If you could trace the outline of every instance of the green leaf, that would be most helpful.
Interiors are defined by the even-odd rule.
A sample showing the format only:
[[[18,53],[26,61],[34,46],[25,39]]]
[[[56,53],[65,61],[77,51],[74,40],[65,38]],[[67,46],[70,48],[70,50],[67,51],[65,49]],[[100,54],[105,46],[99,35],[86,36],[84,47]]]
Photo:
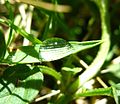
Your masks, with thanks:
[[[90,41],[79,42],[73,41],[75,42],[69,42],[72,46],[73,47],[72,52],[72,53],[76,53],[80,51],[94,47],[102,43],[104,41],[98,40],[94,40]]]
[[[6,51],[6,45],[4,35],[1,30],[0,28],[0,61],[4,58]]]
[[[95,46],[100,44],[101,42],[100,40],[92,41],[78,42],[74,41],[76,42],[67,42],[64,40],[60,38],[51,38],[48,40],[43,41],[43,44],[38,44],[34,46],[22,46],[18,48],[16,52],[11,53],[5,61],[5,62],[14,63],[34,63],[39,62],[52,61],[60,59],[70,55],[86,49],[91,48]]]
[[[44,41],[43,40],[43,45],[40,46],[40,57],[41,61],[52,61],[60,59],[72,54],[79,52],[86,49],[91,48],[95,46],[100,44],[102,42],[99,40],[91,41],[81,42],[73,41],[75,42],[70,41],[72,42],[67,42],[64,40],[60,38],[51,38],[49,39],[48,39]]]
[[[60,80],[61,80],[61,74],[59,73],[55,70],[49,67],[45,66],[38,66],[40,69],[42,73],[47,74],[54,77],[55,79]]]
[[[79,67],[72,68],[66,67],[62,67],[62,72],[66,74],[70,74],[74,76],[74,75],[78,73],[83,69]]]
[[[39,59],[39,49],[40,45],[36,45],[34,46],[23,46],[19,47],[16,51],[11,53],[12,54],[9,54],[6,60],[5,61],[5,62],[12,63],[34,63],[42,61]]]
[[[31,102],[37,95],[38,94],[42,84],[43,79],[43,75],[42,74],[39,70],[40,69],[36,67],[32,69],[29,67],[25,65],[15,65],[17,66],[8,67],[10,68],[6,69],[3,75],[0,79],[0,92],[1,90],[0,97],[0,104],[27,104]]]

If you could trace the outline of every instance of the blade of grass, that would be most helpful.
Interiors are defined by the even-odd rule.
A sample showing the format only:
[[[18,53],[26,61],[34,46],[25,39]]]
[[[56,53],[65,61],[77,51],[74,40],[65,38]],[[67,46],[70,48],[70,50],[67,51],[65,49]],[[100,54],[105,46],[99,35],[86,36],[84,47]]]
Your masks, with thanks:
[[[103,95],[110,96],[112,97],[113,95],[112,91],[112,87],[107,87],[109,88],[98,88],[90,90],[80,93],[75,94],[73,97],[75,97],[72,99],[76,99],[80,97],[91,96],[99,96]]]
[[[9,0],[6,0],[5,4],[9,13],[9,17],[12,22],[11,23],[15,22],[14,21],[14,16],[12,8],[9,2],[7,1]],[[13,29],[11,27],[10,29],[7,41],[6,45],[9,46],[13,37]]]
[[[35,38],[32,34],[29,34],[25,31],[12,23],[13,22],[9,20],[5,20],[0,18],[0,23],[6,24],[7,25],[12,28],[21,35],[26,38],[31,42],[34,44],[41,44],[42,43],[39,39]]]
[[[1,29],[0,30],[0,61],[4,58],[6,51],[6,47],[4,35]]]

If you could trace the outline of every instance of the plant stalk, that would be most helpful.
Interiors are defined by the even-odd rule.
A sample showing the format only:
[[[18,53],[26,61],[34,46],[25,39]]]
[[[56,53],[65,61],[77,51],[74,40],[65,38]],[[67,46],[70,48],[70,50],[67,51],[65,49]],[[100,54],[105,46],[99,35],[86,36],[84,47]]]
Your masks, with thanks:
[[[101,24],[102,34],[101,39],[103,42],[100,47],[99,49],[96,57],[91,64],[87,69],[86,71],[85,71],[79,76],[80,86],[82,85],[89,80],[95,76],[100,70],[100,69],[104,63],[108,53],[110,45],[110,35],[109,37],[110,33],[110,22],[108,10],[108,0],[94,0],[97,5],[98,5],[100,12],[101,20]]]

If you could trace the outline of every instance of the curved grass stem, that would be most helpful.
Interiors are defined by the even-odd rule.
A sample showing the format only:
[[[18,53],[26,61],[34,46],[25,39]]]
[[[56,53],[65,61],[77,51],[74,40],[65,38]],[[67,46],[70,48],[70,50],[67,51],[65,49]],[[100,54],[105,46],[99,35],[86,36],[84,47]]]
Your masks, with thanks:
[[[110,44],[110,36],[109,38],[110,32],[110,24],[108,11],[108,7],[107,3],[108,5],[108,0],[94,0],[95,2],[98,6],[100,11],[101,21],[102,36],[101,39],[103,42],[100,47],[98,53],[96,57],[93,61],[92,63],[87,69],[84,73],[79,76],[80,86],[86,82],[87,81],[94,77],[100,70],[100,69],[104,63],[105,60],[109,50]]]

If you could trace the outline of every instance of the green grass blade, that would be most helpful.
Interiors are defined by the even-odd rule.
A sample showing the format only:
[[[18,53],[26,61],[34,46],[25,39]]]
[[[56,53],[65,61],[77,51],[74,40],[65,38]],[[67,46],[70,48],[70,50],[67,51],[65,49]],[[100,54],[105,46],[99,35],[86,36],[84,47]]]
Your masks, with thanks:
[[[27,39],[34,44],[41,44],[42,43],[39,39],[35,38],[32,34],[29,34],[25,31],[12,23],[12,21],[8,20],[0,19],[0,23],[6,24],[7,25],[13,29],[25,38]]]
[[[83,92],[78,93],[74,95],[74,99],[76,99],[80,97],[91,96],[102,96],[100,95],[107,96],[112,96],[112,88],[110,87],[106,88],[102,88],[94,89]]]
[[[0,28],[0,61],[4,58],[6,51],[6,45],[4,35],[2,31],[1,30]]]
[[[5,4],[7,9],[9,13],[9,18],[13,24],[14,20],[14,16],[12,8],[9,2],[6,0]],[[7,47],[11,42],[11,40],[13,36],[13,30],[14,29],[10,28],[9,34],[8,37],[9,35],[6,45],[7,43]]]

